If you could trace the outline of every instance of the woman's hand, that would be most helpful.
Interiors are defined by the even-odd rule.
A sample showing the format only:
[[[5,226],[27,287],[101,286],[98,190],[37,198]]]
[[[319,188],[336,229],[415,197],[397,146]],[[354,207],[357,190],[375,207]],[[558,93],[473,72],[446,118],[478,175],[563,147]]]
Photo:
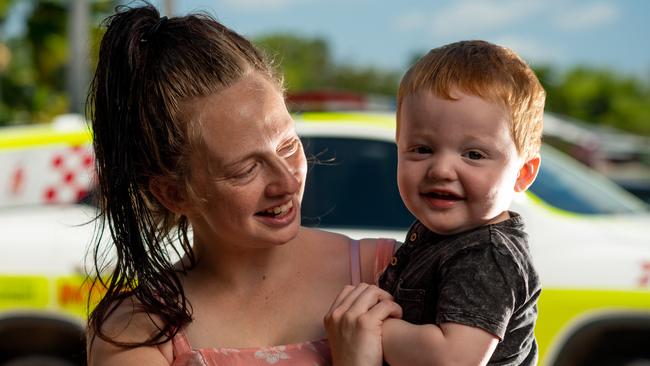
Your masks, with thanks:
[[[324,322],[332,352],[333,365],[339,366],[368,365],[368,366],[381,365],[383,360],[381,334],[383,320],[389,317],[401,317],[402,313],[401,307],[397,303],[393,302],[390,294],[376,286],[363,283],[356,286],[346,286],[339,294],[325,317]]]

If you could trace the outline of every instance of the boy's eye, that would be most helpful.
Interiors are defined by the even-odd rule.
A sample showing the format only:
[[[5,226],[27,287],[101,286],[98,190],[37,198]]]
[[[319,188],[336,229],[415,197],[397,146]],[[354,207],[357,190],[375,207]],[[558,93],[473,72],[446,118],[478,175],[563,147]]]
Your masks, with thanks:
[[[481,152],[475,151],[470,151],[466,153],[465,152],[465,156],[471,160],[479,160],[485,158],[485,157]]]
[[[411,150],[414,152],[418,154],[429,154],[432,152],[431,148],[424,146],[418,146]]]

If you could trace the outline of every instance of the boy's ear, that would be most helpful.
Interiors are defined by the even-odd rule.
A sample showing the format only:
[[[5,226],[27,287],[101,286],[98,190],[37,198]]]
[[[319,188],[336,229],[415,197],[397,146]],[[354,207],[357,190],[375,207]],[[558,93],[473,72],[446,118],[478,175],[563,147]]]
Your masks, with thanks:
[[[537,155],[527,161],[526,161],[520,169],[518,175],[516,182],[514,187],[516,192],[525,192],[534,181],[538,173],[541,161],[541,157]]]
[[[187,196],[184,189],[176,182],[166,177],[154,177],[149,180],[149,190],[164,207],[173,212],[179,214],[185,213],[188,204],[187,200]]]

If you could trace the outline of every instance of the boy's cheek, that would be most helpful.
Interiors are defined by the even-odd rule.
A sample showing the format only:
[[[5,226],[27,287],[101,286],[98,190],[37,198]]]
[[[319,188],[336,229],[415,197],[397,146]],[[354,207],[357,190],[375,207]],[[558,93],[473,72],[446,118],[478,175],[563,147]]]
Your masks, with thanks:
[[[413,172],[412,166],[410,170],[408,164],[398,164],[397,175],[397,184],[399,193],[402,201],[408,205],[410,201],[409,196],[413,194],[413,190],[416,189],[417,185],[415,177],[412,176]]]

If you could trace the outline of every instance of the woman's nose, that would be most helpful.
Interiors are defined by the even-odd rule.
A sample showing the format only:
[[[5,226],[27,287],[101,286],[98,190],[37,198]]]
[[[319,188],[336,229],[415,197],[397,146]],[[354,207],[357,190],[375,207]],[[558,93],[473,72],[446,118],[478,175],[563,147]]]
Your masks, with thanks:
[[[271,178],[266,188],[266,194],[269,196],[278,196],[292,194],[296,193],[300,189],[301,185],[300,176],[298,167],[292,166],[289,161],[283,159],[279,159],[270,164],[271,169]]]

